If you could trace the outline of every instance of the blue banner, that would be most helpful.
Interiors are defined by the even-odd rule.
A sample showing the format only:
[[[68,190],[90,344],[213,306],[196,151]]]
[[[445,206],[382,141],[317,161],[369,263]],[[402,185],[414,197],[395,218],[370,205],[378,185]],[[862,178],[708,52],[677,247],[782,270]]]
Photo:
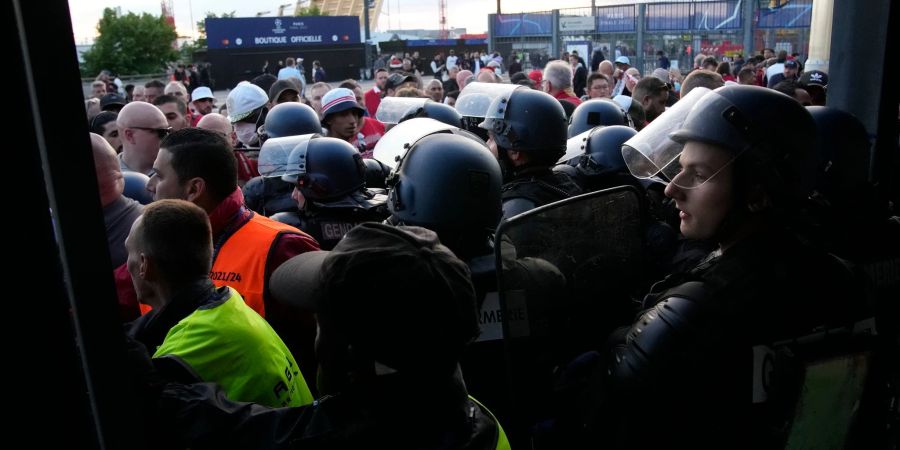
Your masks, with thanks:
[[[488,39],[465,39],[464,44],[465,45],[487,45],[488,43]]]
[[[361,43],[359,18],[355,16],[289,16],[285,17],[235,18],[211,18],[205,19],[208,49],[226,49],[231,48],[315,45],[356,44]]]
[[[742,28],[742,6],[740,1],[734,0],[729,1],[711,2],[694,2],[693,25],[692,29],[701,30],[713,30],[738,29]]]
[[[491,16],[494,22],[494,35],[500,37],[542,35],[551,35],[552,31],[551,26],[551,15],[546,13],[540,14],[524,13],[522,14],[503,14],[499,15],[493,14]]]
[[[636,9],[635,5],[628,5],[624,6],[598,7],[597,22],[596,30],[600,33],[617,32],[632,32],[636,31]]]
[[[761,7],[759,11],[759,16],[757,24],[757,28],[808,28],[811,24],[812,0],[797,0],[786,4],[776,9],[772,9]]]
[[[457,40],[453,39],[431,39],[427,40],[407,40],[407,47],[426,46],[447,46],[452,47],[457,44]]]
[[[662,4],[647,4],[645,12],[645,30],[650,31],[679,30],[691,30],[692,3],[664,3]]]

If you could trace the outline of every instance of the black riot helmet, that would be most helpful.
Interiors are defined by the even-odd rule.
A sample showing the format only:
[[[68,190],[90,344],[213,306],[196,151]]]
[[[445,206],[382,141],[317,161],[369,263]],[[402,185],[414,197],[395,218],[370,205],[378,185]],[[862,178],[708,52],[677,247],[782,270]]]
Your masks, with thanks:
[[[567,129],[567,119],[564,111],[558,100],[546,93],[528,89],[515,89],[509,93],[495,98],[491,104],[480,127],[487,130],[499,147],[531,154],[540,162],[554,163],[566,151]]]
[[[594,127],[601,126],[626,125],[626,114],[617,104],[610,100],[597,99],[593,99],[581,103],[575,110],[571,117],[568,129],[568,137],[570,138],[582,133]]]
[[[441,103],[429,100],[424,106],[420,113],[415,117],[425,117],[434,119],[440,122],[448,124],[457,127],[462,127],[462,117],[456,109],[448,105]]]
[[[464,231],[489,231],[495,229],[501,216],[501,192],[502,178],[499,163],[484,143],[470,133],[460,130],[453,130],[448,132],[438,132],[419,139],[404,156],[390,181],[392,186],[388,202],[393,221],[427,228],[437,231],[449,230]]]
[[[869,184],[870,154],[871,146],[865,126],[852,114],[835,108],[820,106],[807,107],[816,125],[818,134],[817,149],[819,160],[818,178],[816,188],[822,193],[830,197],[837,195],[855,193]]]
[[[321,133],[321,125],[315,111],[310,107],[304,104],[297,102],[286,102],[277,105],[271,109],[265,119],[264,125],[260,131],[260,135],[265,139],[309,134],[316,133]]]
[[[623,144],[637,133],[635,129],[622,125],[596,127],[587,137],[584,143],[585,154],[581,156],[576,169],[581,173],[588,176],[602,176],[628,172],[621,150]]]
[[[793,98],[773,90],[754,86],[734,85],[719,88],[703,96],[689,112],[681,128],[668,136],[677,144],[696,141],[714,145],[731,151],[738,171],[751,176],[764,187],[776,206],[784,207],[805,200],[808,196],[815,180],[816,158],[815,154],[816,126],[809,112]]]
[[[366,169],[361,156],[351,144],[340,139],[325,137],[317,137],[302,142],[293,149],[288,159],[288,167],[282,179],[294,183],[306,199],[321,202],[336,200],[365,187]]]

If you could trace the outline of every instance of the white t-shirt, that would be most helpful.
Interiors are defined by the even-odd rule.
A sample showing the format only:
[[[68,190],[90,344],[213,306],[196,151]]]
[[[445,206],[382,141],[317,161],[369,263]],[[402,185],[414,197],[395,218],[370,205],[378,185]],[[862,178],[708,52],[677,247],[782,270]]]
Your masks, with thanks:
[[[448,70],[452,68],[457,66],[457,61],[458,57],[455,55],[451,55],[446,58],[446,67]]]

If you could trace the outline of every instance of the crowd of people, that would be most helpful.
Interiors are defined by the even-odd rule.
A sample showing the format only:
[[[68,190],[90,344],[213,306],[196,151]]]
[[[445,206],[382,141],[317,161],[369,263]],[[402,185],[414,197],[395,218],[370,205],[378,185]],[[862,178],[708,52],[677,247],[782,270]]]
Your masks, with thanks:
[[[896,339],[898,277],[884,270],[900,258],[900,220],[894,199],[869,178],[869,137],[857,117],[826,106],[828,74],[803,70],[799,61],[767,49],[735,66],[701,54],[685,77],[661,54],[655,71],[643,75],[626,56],[587,62],[574,51],[526,73],[516,56],[504,62],[501,54],[437,54],[428,65],[417,55],[390,55],[374,68],[375,87],[364,91],[357,79],[331,83],[317,60],[309,86],[298,59],[286,58],[284,67],[231,87],[223,106],[189,68],[176,70],[171,81],[153,80],[121,97],[96,90],[97,106],[86,106],[122,319],[138,360],[132,365],[149,412],[146,433],[161,448],[379,448],[470,449],[598,447],[780,448],[792,436],[790,427],[800,390],[796,372],[773,374],[761,401],[753,377],[756,349],[876,318],[879,337]],[[630,211],[609,238],[640,241],[627,255],[563,255],[575,269],[533,252],[562,226],[531,212],[590,206],[599,197],[607,207]],[[595,286],[585,274],[601,266],[626,271]],[[604,304],[603,318],[584,314],[574,295]],[[854,430],[874,433],[882,416],[867,411],[868,425]],[[521,236],[497,234],[508,223],[525,223]],[[501,332],[490,328],[495,313],[503,315]]]

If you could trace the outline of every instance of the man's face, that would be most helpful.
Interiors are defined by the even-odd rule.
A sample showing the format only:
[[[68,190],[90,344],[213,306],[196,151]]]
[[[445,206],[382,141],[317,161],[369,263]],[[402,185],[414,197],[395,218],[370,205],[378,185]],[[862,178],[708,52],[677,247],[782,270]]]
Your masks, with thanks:
[[[331,114],[327,117],[326,124],[329,131],[329,136],[348,141],[353,139],[358,131],[361,120],[358,111],[351,109]]]
[[[427,90],[427,93],[431,99],[437,102],[441,102],[443,99],[443,95],[444,93],[442,85],[439,83],[430,83]]]
[[[189,125],[186,119],[183,111],[179,111],[178,105],[175,103],[165,103],[157,106],[163,113],[165,115],[170,127],[175,131],[185,128]]]
[[[576,67],[579,63],[578,57],[575,55],[570,55],[569,58],[570,65],[571,65],[574,67]]]
[[[796,88],[794,98],[805,107],[813,105],[812,98],[808,91],[804,89]]]
[[[590,98],[609,98],[610,94],[610,87],[607,79],[599,78],[592,81],[589,91]]]
[[[92,87],[92,96],[95,97],[99,98],[107,94],[106,84],[97,84]]]
[[[193,101],[194,106],[197,111],[198,112],[203,115],[210,114],[214,107],[214,100],[210,98],[206,98],[202,99]]]
[[[328,88],[324,87],[320,87],[310,91],[310,104],[320,117],[322,116],[321,111],[322,106],[321,101],[322,97],[328,92]]]
[[[173,199],[188,200],[188,195],[186,183],[182,183],[171,164],[172,154],[163,148],[159,150],[158,155],[153,164],[153,172],[147,184],[147,189],[152,195],[154,200],[167,199]]]
[[[653,120],[665,111],[666,106],[666,102],[668,98],[668,91],[662,91],[662,92],[649,96],[645,97],[645,101],[642,102],[642,106],[644,107],[647,121],[649,122]]]
[[[104,125],[103,138],[117,151],[115,152],[120,152],[122,147],[121,139],[119,137],[119,133],[117,125],[115,121],[111,121]]]
[[[797,67],[793,67],[791,66],[785,65],[783,71],[784,77],[787,79],[795,79],[798,71]]]
[[[157,87],[149,87],[145,89],[145,97],[146,95],[145,101],[152,103],[154,99],[162,94],[162,89]]]
[[[363,108],[366,108],[364,96],[364,94],[361,87],[357,87],[353,89],[353,92],[358,105]]]
[[[728,151],[714,145],[690,141],[685,146],[680,158],[681,171],[665,189],[666,196],[674,199],[681,219],[680,230],[685,237],[691,239],[708,239],[715,238],[719,231],[723,222],[731,210],[733,201],[732,170],[733,166],[727,163],[733,158]],[[694,186],[691,188],[685,188],[681,186]]]
[[[767,49],[765,50],[764,51],[764,58],[767,59],[775,57],[774,51]]]
[[[412,64],[410,60],[408,59],[404,59],[402,66],[403,70],[407,72],[411,71],[412,69]]]
[[[142,102],[147,100],[146,99],[145,88],[142,86],[136,86],[133,91],[132,94],[132,101],[138,101]]]
[[[388,75],[386,71],[381,71],[376,73],[376,77],[375,78],[376,84],[379,88],[383,90],[387,81],[388,77]]]

